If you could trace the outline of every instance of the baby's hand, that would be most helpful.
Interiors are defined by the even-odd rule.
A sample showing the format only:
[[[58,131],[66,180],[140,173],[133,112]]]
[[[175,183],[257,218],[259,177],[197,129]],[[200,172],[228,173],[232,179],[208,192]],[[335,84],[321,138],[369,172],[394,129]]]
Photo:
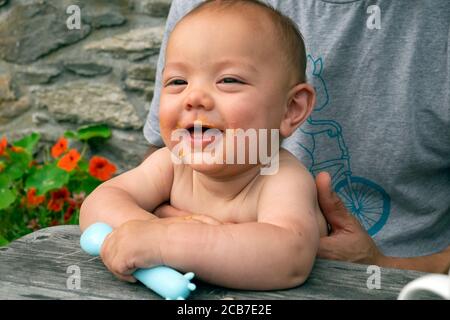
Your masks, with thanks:
[[[184,216],[183,218],[186,220],[191,220],[207,224],[212,225],[218,225],[225,224],[220,221],[212,217],[206,215],[194,214],[192,215]]]
[[[162,204],[153,211],[154,215],[161,218],[174,217],[179,217],[191,215],[194,213],[178,209],[174,207],[166,202]]]
[[[186,220],[192,220],[212,225],[219,225],[224,223],[212,217],[207,215],[195,214],[194,213],[178,209],[168,204],[163,204],[157,208],[154,212],[155,215],[161,218],[168,219],[166,218],[175,219],[180,218]],[[176,220],[170,220],[175,222]]]
[[[193,224],[200,224],[219,225],[223,223],[213,218],[203,215],[188,215],[186,216],[181,216],[162,218],[147,220],[135,220],[129,221],[117,228],[107,236],[103,244],[100,255],[106,267],[117,277],[122,280],[130,282],[137,282],[131,274],[139,268],[148,268],[154,266],[163,264],[159,245],[160,241],[166,237],[167,226],[174,223]]]
[[[100,255],[106,267],[117,277],[122,280],[130,282],[136,282],[136,279],[131,274],[139,268],[147,268],[153,266],[162,264],[162,260],[159,248],[160,239],[164,239],[167,227],[164,224],[156,223],[158,219],[150,220],[133,220],[125,223],[111,232],[106,238],[102,246]]]

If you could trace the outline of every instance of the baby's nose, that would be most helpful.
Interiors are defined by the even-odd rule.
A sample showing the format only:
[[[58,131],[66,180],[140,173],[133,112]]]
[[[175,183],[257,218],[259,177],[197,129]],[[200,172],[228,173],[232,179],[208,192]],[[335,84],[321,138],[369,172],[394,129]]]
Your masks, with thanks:
[[[184,108],[188,110],[189,110],[193,108],[203,108],[206,110],[210,110],[214,107],[214,102],[212,98],[205,90],[197,89],[189,92],[184,102]]]

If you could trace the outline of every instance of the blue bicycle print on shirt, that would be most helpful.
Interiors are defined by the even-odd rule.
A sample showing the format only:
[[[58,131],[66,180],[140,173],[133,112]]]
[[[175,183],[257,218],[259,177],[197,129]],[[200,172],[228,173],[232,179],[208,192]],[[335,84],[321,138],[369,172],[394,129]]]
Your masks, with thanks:
[[[365,178],[352,175],[350,154],[343,137],[342,128],[336,121],[330,120],[319,120],[312,118],[328,105],[329,101],[329,97],[326,84],[322,76],[323,63],[322,58],[315,59],[310,55],[308,55],[308,62],[309,66],[308,77],[315,88],[316,92],[316,104],[313,113],[301,127],[298,131],[302,136],[298,141],[303,141],[299,145],[309,157],[309,170],[314,176],[321,171],[327,171],[331,174],[333,188],[340,197],[349,211],[353,213],[371,236],[375,235],[385,224],[388,218],[390,211],[390,198],[383,188],[375,183]],[[332,159],[321,159],[316,151],[316,145],[322,141],[326,142],[328,148],[330,145],[330,139],[335,139],[336,158]]]

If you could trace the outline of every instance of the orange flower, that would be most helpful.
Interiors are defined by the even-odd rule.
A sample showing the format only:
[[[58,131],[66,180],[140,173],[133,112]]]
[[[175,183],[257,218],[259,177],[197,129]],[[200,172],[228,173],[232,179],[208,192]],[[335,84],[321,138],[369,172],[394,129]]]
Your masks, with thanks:
[[[25,149],[21,147],[15,146],[11,146],[11,151],[15,152],[16,153],[21,153],[25,151]]]
[[[48,203],[47,208],[51,211],[58,212],[62,210],[64,204],[69,197],[70,193],[65,187],[61,189],[56,191],[51,192],[51,198],[49,202]]]
[[[7,140],[5,136],[4,135],[0,141],[0,156],[3,155],[6,149],[7,145]]]
[[[38,166],[38,162],[35,160],[33,160],[29,162],[28,167],[31,168],[34,166]]]
[[[90,161],[89,164],[89,173],[94,177],[102,181],[105,181],[111,178],[112,176],[116,171],[116,166],[110,162],[105,158],[98,156],[93,156]]]
[[[55,144],[51,149],[51,153],[52,157],[57,158],[63,153],[67,150],[68,144],[68,140],[63,137],[61,137]]]
[[[40,204],[45,201],[45,197],[44,195],[38,196],[36,196],[36,189],[34,188],[32,188],[28,190],[27,195],[27,202],[28,206],[32,207]]]
[[[80,155],[76,149],[71,149],[70,151],[59,160],[57,166],[62,169],[69,172],[73,170],[77,165],[79,161],[81,156]]]

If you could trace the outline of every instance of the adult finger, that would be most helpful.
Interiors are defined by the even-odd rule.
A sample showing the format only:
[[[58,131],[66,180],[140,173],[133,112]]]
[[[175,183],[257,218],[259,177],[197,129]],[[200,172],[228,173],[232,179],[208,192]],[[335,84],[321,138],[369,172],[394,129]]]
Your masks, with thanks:
[[[351,215],[337,194],[332,190],[331,185],[331,179],[330,175],[326,172],[320,172],[316,177],[316,184],[318,196],[319,204],[322,211],[327,221],[331,226],[333,228],[339,228],[344,226],[346,222],[351,221]]]
[[[334,255],[333,253],[335,249],[335,242],[336,242],[333,236],[327,236],[329,237],[324,237],[320,238],[319,246],[318,250],[317,255],[319,258],[328,259],[334,259]]]

